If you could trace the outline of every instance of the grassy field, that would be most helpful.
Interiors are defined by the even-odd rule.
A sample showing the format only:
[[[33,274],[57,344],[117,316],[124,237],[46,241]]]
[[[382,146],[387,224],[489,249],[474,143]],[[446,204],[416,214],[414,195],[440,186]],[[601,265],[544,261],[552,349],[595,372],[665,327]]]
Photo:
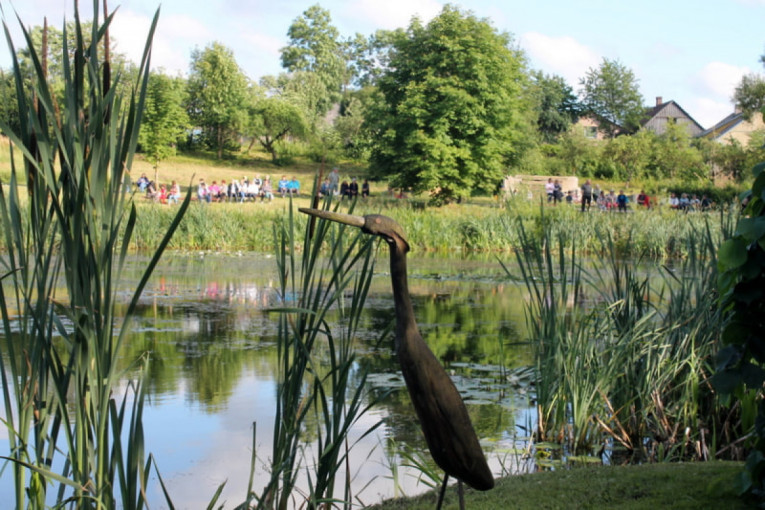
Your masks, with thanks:
[[[500,479],[494,489],[486,492],[467,490],[465,494],[466,507],[473,510],[514,509],[522,510],[557,509],[726,509],[753,508],[734,494],[731,481],[741,469],[743,464],[728,462],[707,462],[703,463],[671,463],[618,467],[591,467],[511,476]],[[389,500],[372,507],[377,510],[432,510],[437,500],[437,491],[432,491],[419,496]],[[456,486],[450,486],[445,497],[444,509],[459,509]]]

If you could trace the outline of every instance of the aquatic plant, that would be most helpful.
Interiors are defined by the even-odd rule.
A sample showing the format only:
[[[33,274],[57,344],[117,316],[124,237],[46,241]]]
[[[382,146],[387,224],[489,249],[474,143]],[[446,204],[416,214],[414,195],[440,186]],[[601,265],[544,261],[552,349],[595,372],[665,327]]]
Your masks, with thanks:
[[[569,240],[559,233],[556,241],[551,223],[545,223],[539,235],[531,235],[522,220],[515,224],[521,238],[515,255],[530,295],[526,314],[531,344],[535,350],[538,417],[536,439],[564,445],[567,455],[626,451],[632,460],[707,459],[716,456],[735,459],[740,451],[730,447],[742,429],[740,414],[718,398],[709,381],[712,371],[712,356],[720,341],[721,322],[716,300],[716,250],[731,221],[724,217],[716,229],[709,220],[705,228],[695,231],[682,240],[685,257],[647,271],[643,270],[641,252],[629,237],[617,244],[610,229],[598,232],[594,240],[572,235]],[[594,250],[606,256],[587,261],[587,270],[577,257],[583,242],[599,244]]]
[[[108,28],[113,18],[105,14],[100,24],[98,1],[94,1],[92,31],[87,35],[75,1],[74,47],[63,46],[63,105],[55,97],[46,77],[47,48],[44,36],[42,51],[37,53],[30,34],[21,24],[34,71],[31,88],[21,70],[7,25],[4,30],[11,50],[20,122],[19,130],[1,126],[23,158],[23,169],[13,163],[9,183],[0,186],[0,219],[3,227],[4,285],[0,287],[0,311],[3,327],[0,373],[10,450],[6,457],[11,463],[16,509],[71,505],[80,508],[144,508],[146,484],[154,461],[145,453],[142,420],[144,394],[140,376],[120,392],[124,374],[117,364],[130,329],[131,318],[141,292],[188,205],[188,196],[160,238],[137,286],[132,291],[125,316],[115,314],[123,265],[136,222],[136,208],[124,187],[135,151],[149,72],[149,52],[157,17],[153,20],[135,87],[128,98],[117,93],[120,77],[112,78],[108,50],[102,54],[100,48],[109,48]],[[147,361],[138,358],[132,364],[139,367]],[[61,295],[60,284],[65,284],[65,295]]]
[[[269,461],[269,481],[258,496],[250,490],[246,505],[255,500],[259,506],[283,509],[302,499],[309,508],[316,508],[324,504],[336,504],[350,509],[353,501],[350,452],[356,442],[375,430],[382,422],[378,421],[352,440],[349,436],[350,429],[378,400],[369,396],[365,387],[366,372],[357,365],[353,344],[373,274],[375,245],[374,239],[322,220],[313,228],[301,228],[304,232],[303,242],[299,241],[296,225],[299,221],[289,212],[285,219],[274,226],[280,294],[284,304],[271,312],[278,313],[279,325],[277,343],[279,365],[273,445]],[[308,492],[300,495],[296,489],[297,475],[302,471],[307,476]],[[337,478],[343,472],[345,476],[340,485],[344,487],[342,495],[335,495]]]

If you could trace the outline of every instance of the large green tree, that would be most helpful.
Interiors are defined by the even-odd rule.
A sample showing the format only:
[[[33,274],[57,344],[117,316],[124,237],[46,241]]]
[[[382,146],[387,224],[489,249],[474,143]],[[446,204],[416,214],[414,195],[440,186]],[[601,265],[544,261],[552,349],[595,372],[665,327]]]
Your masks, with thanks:
[[[741,81],[735,89],[733,98],[736,105],[741,111],[747,119],[750,119],[754,113],[761,112],[765,109],[765,77],[752,73],[742,77]]]
[[[531,71],[532,85],[531,89],[537,112],[537,128],[543,141],[552,143],[576,121],[581,113],[581,107],[571,86],[560,76],[549,76],[540,71]]]
[[[604,58],[599,67],[589,69],[584,78],[580,80],[582,101],[586,110],[607,121],[603,126],[612,138],[616,135],[619,127],[625,129],[629,132],[635,132],[639,128],[641,119],[644,113],[643,98],[639,91],[638,81],[633,72],[618,61]]]
[[[216,150],[218,158],[222,158],[224,150],[237,148],[239,130],[246,121],[246,108],[248,80],[237,63],[231,50],[218,42],[214,42],[203,50],[193,50],[192,55],[191,66],[188,82],[188,94],[187,111],[192,122],[201,130],[203,139],[208,146]]]
[[[278,162],[277,144],[288,136],[295,138],[300,138],[305,136],[308,130],[302,110],[296,105],[281,97],[275,96],[260,100],[253,110],[253,119],[252,123],[253,141],[257,141],[272,157],[273,162]]]
[[[330,12],[316,5],[310,7],[290,25],[287,34],[290,40],[289,44],[281,50],[281,65],[290,72],[303,72],[314,73],[324,87],[324,95],[316,104],[317,112],[320,116],[327,112],[334,103],[339,100],[343,88],[348,82],[350,78],[346,55],[347,43],[341,40],[338,29],[332,23]]]
[[[182,78],[168,76],[161,72],[154,72],[149,77],[139,141],[142,150],[149,160],[153,163],[155,172],[155,181],[159,180],[157,174],[159,162],[174,154],[177,143],[185,137],[189,124],[188,116],[184,107],[186,91],[186,81]]]
[[[430,191],[433,203],[443,203],[468,196],[474,190],[492,191],[505,175],[507,165],[521,154],[525,134],[520,125],[525,117],[519,112],[523,107],[524,59],[518,50],[511,49],[511,36],[496,31],[488,22],[449,5],[425,27],[415,18],[406,32],[394,39],[388,70],[377,82],[382,97],[371,120],[376,142],[371,155],[371,168],[377,176],[389,178],[392,186],[408,188],[415,192]]]

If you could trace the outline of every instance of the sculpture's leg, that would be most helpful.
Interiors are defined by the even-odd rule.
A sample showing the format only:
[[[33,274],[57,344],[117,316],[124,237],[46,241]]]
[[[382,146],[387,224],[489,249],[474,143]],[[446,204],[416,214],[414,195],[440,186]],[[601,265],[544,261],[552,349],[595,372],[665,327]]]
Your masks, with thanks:
[[[438,500],[436,508],[436,510],[440,510],[442,505],[445,494],[446,489],[449,476],[448,474],[445,474],[443,483],[440,491]]]
[[[465,510],[464,493],[464,486],[461,480],[459,480],[458,483],[458,490],[459,502],[460,510]]]

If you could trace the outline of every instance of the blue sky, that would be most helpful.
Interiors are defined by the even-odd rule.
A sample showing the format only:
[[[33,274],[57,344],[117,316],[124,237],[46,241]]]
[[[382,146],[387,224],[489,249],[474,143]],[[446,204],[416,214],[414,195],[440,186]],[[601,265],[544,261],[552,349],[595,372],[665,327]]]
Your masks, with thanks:
[[[758,59],[765,51],[765,0],[651,0],[635,1],[613,0],[576,0],[498,1],[478,0],[452,3],[490,20],[494,27],[511,34],[516,45],[526,52],[531,68],[563,76],[576,91],[588,69],[597,67],[603,58],[616,59],[635,72],[646,106],[655,104],[656,96],[675,101],[706,128],[734,111],[730,96],[743,74],[765,72]],[[342,36],[349,37],[358,32],[367,36],[378,29],[404,28],[415,14],[426,21],[438,13],[446,2],[435,0],[325,0],[320,2],[292,0],[166,0],[161,3],[160,19],[153,51],[153,65],[172,73],[187,73],[191,51],[217,41],[232,49],[239,65],[251,79],[280,72],[279,49],[287,43],[286,31],[291,22],[316,2],[329,11]],[[118,8],[112,32],[119,50],[138,62],[151,18],[161,2],[155,0],[110,0],[110,9]],[[16,9],[25,25],[40,25],[46,15],[50,24],[60,27],[64,18],[73,19],[73,0],[0,0],[17,46],[22,42],[12,8]],[[92,0],[80,0],[83,18],[92,18]],[[0,67],[10,66],[9,52],[4,40],[0,55]]]

